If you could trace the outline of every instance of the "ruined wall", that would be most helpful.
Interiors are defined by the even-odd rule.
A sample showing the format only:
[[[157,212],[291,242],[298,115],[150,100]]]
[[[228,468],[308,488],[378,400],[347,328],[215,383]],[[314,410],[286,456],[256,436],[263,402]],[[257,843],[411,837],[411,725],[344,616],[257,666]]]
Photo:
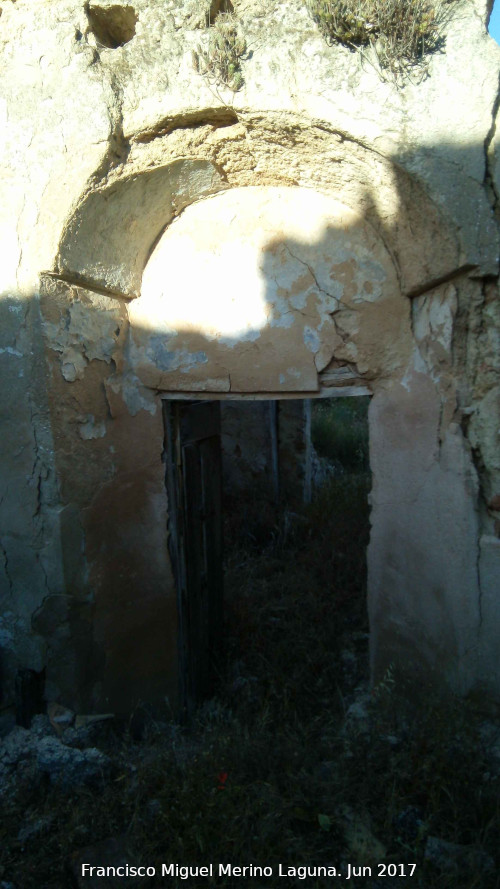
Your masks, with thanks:
[[[236,4],[240,27],[251,50],[243,64],[244,87],[235,94],[192,70],[192,51],[209,36],[193,16],[193,5],[139,0],[119,10],[120,3],[4,0],[0,20],[2,167],[0,298],[2,425],[0,631],[4,705],[10,704],[16,668],[46,669],[48,697],[79,708],[128,710],[141,700],[175,699],[175,595],[167,556],[161,396],[181,392],[207,398],[259,392],[278,397],[327,393],[338,387],[371,394],[370,447],[373,478],[369,580],[372,667],[375,678],[390,663],[442,678],[461,693],[478,688],[500,698],[498,657],[500,540],[498,232],[497,203],[500,174],[497,130],[499,48],[486,35],[484,2],[458,2],[446,33],[446,52],[433,56],[428,79],[399,89],[356,54],[326,45],[301,2]]]

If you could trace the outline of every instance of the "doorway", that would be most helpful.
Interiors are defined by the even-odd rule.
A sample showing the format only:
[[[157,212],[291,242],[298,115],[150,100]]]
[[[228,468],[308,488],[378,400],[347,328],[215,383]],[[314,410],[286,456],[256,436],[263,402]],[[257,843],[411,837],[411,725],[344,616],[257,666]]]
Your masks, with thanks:
[[[177,589],[181,713],[188,719],[196,707],[213,694],[224,659],[224,538],[230,551],[236,545],[260,556],[269,549],[269,570],[280,561],[272,546],[295,543],[302,549],[301,532],[312,535],[312,518],[319,505],[311,502],[328,483],[335,497],[347,484],[343,474],[368,470],[367,398],[319,399],[198,401],[176,400],[164,402],[166,481],[169,500],[169,548]],[[327,503],[328,491],[322,491],[322,502]],[[317,547],[319,540],[311,539],[311,548]],[[356,408],[349,408],[349,402],[357,402]]]

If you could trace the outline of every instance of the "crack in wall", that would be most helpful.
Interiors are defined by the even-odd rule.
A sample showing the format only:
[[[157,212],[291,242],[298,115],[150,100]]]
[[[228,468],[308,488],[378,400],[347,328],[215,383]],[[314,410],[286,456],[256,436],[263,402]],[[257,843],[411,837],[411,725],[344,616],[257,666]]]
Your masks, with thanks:
[[[42,559],[39,550],[36,554],[36,560],[42,572],[43,576],[45,589],[47,590],[47,595],[53,595],[53,590],[51,590],[48,580],[48,576]]]
[[[476,475],[478,524],[475,554],[475,574],[477,586],[477,602],[478,616],[477,635],[479,644],[483,628],[483,591],[481,579],[481,535],[484,531],[484,508],[486,501],[485,481],[487,474],[481,451],[481,441],[474,445],[474,436],[471,437],[470,421],[476,409],[474,403],[477,399],[479,386],[478,376],[484,359],[484,348],[482,344],[486,333],[484,311],[487,303],[486,294],[489,279],[481,278],[480,287],[474,286],[473,294],[467,288],[460,299],[460,288],[457,289],[459,297],[452,339],[452,358],[455,375],[461,366],[465,385],[465,392],[460,386],[457,390],[457,400],[460,413],[459,422],[465,445],[470,455],[471,468]]]
[[[134,293],[125,293],[116,289],[105,287],[78,273],[64,272],[42,271],[41,276],[46,276],[57,281],[61,281],[67,284],[84,289],[96,294],[106,296],[112,299],[119,299],[128,303],[138,295]],[[67,317],[67,328],[69,325],[69,314]]]
[[[287,244],[283,244],[284,247],[291,257],[301,264],[306,267],[314,281],[315,285],[319,292],[323,294],[329,298],[334,299],[336,303],[338,303],[338,299],[335,295],[330,293],[322,288],[319,283],[311,265],[292,252]],[[329,312],[329,314],[333,314],[333,312]]]
[[[493,165],[495,157],[493,142],[496,132],[497,117],[500,106],[500,74],[499,76],[497,93],[492,110],[492,119],[490,128],[485,138],[484,143],[485,172],[483,183],[494,213],[496,219],[500,222],[500,195],[496,185]]]
[[[26,195],[24,195],[21,209],[17,220],[16,229],[16,235],[19,252],[18,260],[16,270],[16,281],[18,285],[20,285],[20,281],[23,257],[23,249],[22,245],[23,241],[22,232],[22,222],[27,200]]]
[[[151,128],[140,131],[133,136],[131,140],[134,143],[145,144],[160,139],[177,130],[191,130],[200,128],[208,125],[216,129],[233,126],[239,122],[237,114],[226,105],[222,108],[207,108],[202,111],[185,112],[184,114],[165,117]]]
[[[481,572],[480,568],[481,556],[480,534],[478,537],[476,544],[476,560],[475,564],[478,590],[478,615],[479,619],[478,628],[478,635],[480,638],[483,624],[483,592],[481,582]]]
[[[40,517],[42,506],[42,480],[40,448],[36,428],[37,416],[34,412],[30,404],[30,420],[33,434],[34,448],[35,455],[30,478],[28,483],[30,487],[36,487],[36,505],[32,516],[33,522]]]
[[[371,214],[368,214],[368,218],[376,233],[380,239],[392,262],[399,288],[403,293],[403,278],[400,266],[396,255],[393,248],[389,243],[382,225],[375,225],[371,220]]]
[[[417,297],[425,294],[434,289],[436,289],[443,284],[451,282],[458,278],[459,278],[478,268],[478,266],[470,263],[467,263],[435,279],[429,281],[412,289],[405,294],[409,299],[413,299]]]
[[[477,475],[483,532],[488,530],[488,516],[487,503],[491,494],[490,486],[495,482],[495,466],[492,462],[492,452],[485,437],[484,416],[474,423],[476,412],[481,410],[481,405],[495,389],[498,385],[498,356],[495,351],[495,321],[488,313],[488,308],[497,297],[496,291],[492,297],[491,288],[498,288],[498,279],[486,277],[481,279],[480,286],[472,295],[468,294],[468,303],[462,322],[465,327],[466,342],[465,351],[466,412],[462,422],[465,437],[470,446],[472,462]]]
[[[6,548],[2,540],[0,538],[0,552],[2,553],[4,562],[4,573],[8,583],[11,594],[13,593],[14,589],[13,580],[10,573],[9,566],[9,560]]]

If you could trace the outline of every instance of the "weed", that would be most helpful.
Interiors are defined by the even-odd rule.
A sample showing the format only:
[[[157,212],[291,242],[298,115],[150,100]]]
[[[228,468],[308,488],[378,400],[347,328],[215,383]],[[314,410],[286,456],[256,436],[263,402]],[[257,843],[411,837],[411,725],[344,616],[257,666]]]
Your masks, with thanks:
[[[386,71],[401,83],[417,66],[423,75],[427,73],[426,62],[428,55],[440,49],[443,44],[443,26],[449,15],[449,4],[455,0],[306,0],[307,7],[327,40],[341,43],[352,49],[372,46],[382,71]]]
[[[236,17],[230,13],[221,13],[209,30],[208,45],[206,50],[199,47],[192,55],[194,69],[215,84],[224,86],[235,92],[241,88],[244,82],[241,70],[241,60],[246,51],[246,43],[239,33]]]

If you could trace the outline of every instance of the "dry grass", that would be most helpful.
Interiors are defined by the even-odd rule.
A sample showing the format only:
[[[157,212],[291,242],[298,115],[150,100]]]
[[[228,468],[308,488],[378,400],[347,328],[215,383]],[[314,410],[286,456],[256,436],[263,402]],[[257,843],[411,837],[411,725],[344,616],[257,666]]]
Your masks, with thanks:
[[[457,0],[305,0],[308,10],[328,42],[338,42],[352,49],[371,49],[371,57],[376,60],[382,77],[391,76],[400,86],[412,75],[416,74],[420,79],[427,74],[429,56],[444,47],[444,26],[451,13],[451,5]],[[208,30],[207,44],[192,52],[194,70],[207,78],[212,85],[227,87],[236,93],[244,83],[241,62],[246,52],[246,43],[239,30],[238,17],[231,10],[231,4],[206,1],[198,10],[198,19]]]
[[[230,13],[221,13],[209,29],[207,49],[200,47],[192,54],[194,68],[199,73],[205,76],[215,85],[224,86],[235,92],[241,88],[244,82],[241,67],[241,60],[246,51],[246,43],[240,34],[236,17]]]
[[[425,70],[427,57],[443,46],[443,25],[449,16],[451,0],[306,0],[309,11],[327,40],[341,43],[351,48],[372,46],[382,70],[390,73],[400,81],[417,67],[422,74]]]

